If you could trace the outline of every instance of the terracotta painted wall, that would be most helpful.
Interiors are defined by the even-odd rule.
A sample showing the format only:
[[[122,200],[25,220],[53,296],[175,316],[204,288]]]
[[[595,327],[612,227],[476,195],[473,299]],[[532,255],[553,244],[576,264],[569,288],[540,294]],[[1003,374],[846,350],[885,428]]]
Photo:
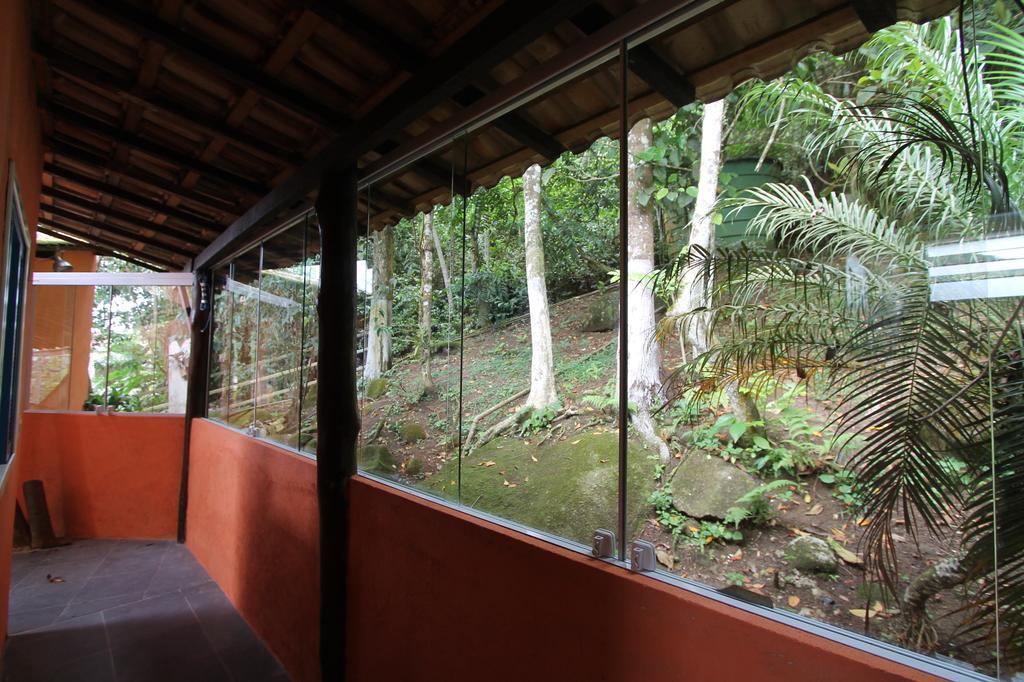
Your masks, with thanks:
[[[652,580],[424,501],[359,477],[352,482],[352,561],[349,581],[351,680],[412,680],[441,679],[449,681],[602,680],[621,682],[659,680],[728,680],[849,682],[935,679],[884,660]]]
[[[37,220],[42,157],[39,115],[35,105],[35,86],[30,48],[31,29],[28,0],[0,0],[0,193],[4,198],[0,203],[0,236],[6,241],[6,189],[8,181],[8,161],[14,159],[26,222],[34,238],[34,226]],[[0,644],[6,637],[11,554],[11,534],[15,496],[19,483],[18,470],[19,462],[17,457],[0,486]],[[22,379],[23,395],[27,396],[27,371]]]
[[[307,458],[244,435],[210,421],[199,419],[193,421],[189,479],[187,545],[297,682],[311,682],[318,679],[317,653],[319,598],[318,541],[315,462]]]
[[[58,534],[76,538],[100,537],[117,538],[172,539],[176,537],[184,423],[184,417],[173,415],[142,415],[28,411],[23,416],[19,473],[23,480],[38,478],[44,481],[53,524]]]

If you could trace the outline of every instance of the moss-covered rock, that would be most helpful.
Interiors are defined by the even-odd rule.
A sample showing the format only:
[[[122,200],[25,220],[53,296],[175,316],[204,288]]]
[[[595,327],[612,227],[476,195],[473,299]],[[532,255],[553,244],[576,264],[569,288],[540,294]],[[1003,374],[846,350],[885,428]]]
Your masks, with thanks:
[[[601,294],[588,307],[580,330],[586,332],[603,332],[615,329],[618,321],[618,302],[615,295]]]
[[[365,470],[381,473],[392,473],[397,469],[397,464],[392,454],[388,448],[382,445],[367,445],[359,449],[358,454],[358,458],[359,466]]]
[[[593,531],[598,528],[615,529],[617,517],[616,505],[618,480],[617,434],[613,432],[578,434],[540,447],[515,439],[498,439],[477,450],[463,461],[462,478],[462,502],[472,507],[527,526],[588,545],[592,542]],[[628,527],[631,537],[641,528],[647,512],[647,498],[652,489],[657,458],[639,444],[631,444],[628,456],[628,492],[627,499]],[[456,485],[456,464],[453,460],[423,482],[426,488],[444,496],[450,496]]]
[[[367,397],[372,400],[376,400],[385,394],[388,388],[388,382],[386,378],[382,377],[378,377],[369,381],[366,386],[365,392]]]
[[[672,490],[673,506],[682,513],[695,519],[724,519],[729,508],[734,507],[738,499],[760,484],[757,480],[737,467],[718,457],[708,456],[698,450],[686,455],[681,463],[672,473],[669,480]]]
[[[426,438],[426,432],[424,426],[417,422],[404,422],[400,428],[400,435],[402,439],[407,445]]]
[[[419,476],[423,470],[423,465],[421,460],[415,457],[411,457],[405,462],[404,469],[405,473],[410,476]]]
[[[806,573],[836,573],[838,569],[838,559],[826,541],[812,536],[800,536],[791,541],[785,551],[785,560],[795,568]]]

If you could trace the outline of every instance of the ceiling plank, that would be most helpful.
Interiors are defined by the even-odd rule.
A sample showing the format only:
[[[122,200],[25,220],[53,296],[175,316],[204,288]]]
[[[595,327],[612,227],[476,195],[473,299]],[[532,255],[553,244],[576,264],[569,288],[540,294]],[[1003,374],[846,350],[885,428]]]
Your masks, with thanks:
[[[42,224],[37,227],[38,232],[60,239],[73,246],[86,246],[98,255],[118,258],[147,269],[164,272],[168,265],[159,265],[155,262],[147,262],[135,256],[130,256],[125,253],[126,249],[119,247],[116,251],[109,247],[101,247],[97,244],[90,242],[89,238],[82,237],[75,235],[69,230],[63,228],[59,230],[51,227],[47,224]],[[53,244],[56,250],[61,250],[62,244]]]
[[[496,128],[525,146],[539,153],[549,160],[555,160],[568,149],[552,135],[542,130],[517,113],[510,113],[497,119],[493,124]],[[468,106],[484,97],[486,93],[475,86],[468,86],[454,96],[454,100],[461,106]]]
[[[208,221],[188,212],[175,208],[169,207],[159,202],[147,199],[121,188],[91,178],[75,171],[63,168],[47,162],[43,167],[43,171],[55,177],[109,197],[130,203],[138,207],[184,222],[200,231],[218,233],[223,229],[223,225]]]
[[[36,50],[53,71],[87,84],[131,104],[136,104],[160,116],[165,116],[184,126],[197,129],[212,137],[219,137],[256,155],[285,166],[298,166],[304,161],[304,157],[291,149],[276,145],[266,139],[250,134],[227,125],[215,117],[181,106],[155,91],[121,79],[102,69],[70,56],[49,46],[38,46]]]
[[[260,70],[252,67],[251,63],[219,49],[206,42],[164,22],[158,17],[121,0],[76,0],[93,10],[128,26],[149,40],[160,43],[241,87],[252,91],[322,125],[330,126],[339,125],[344,117],[337,112],[321,105],[309,97],[269,77]]]
[[[137,257],[146,259],[172,269],[180,269],[190,260],[185,256],[181,256],[181,260],[175,260],[173,253],[165,255],[149,253],[131,245],[135,243],[143,243],[145,248],[152,247],[137,239],[129,239],[132,244],[127,245],[108,236],[104,233],[95,234],[88,228],[66,224],[65,222],[40,216],[39,222],[41,226],[53,228],[79,237],[89,242],[117,250],[133,252]]]
[[[83,150],[51,137],[46,137],[44,143],[51,153],[61,158],[56,164],[63,168],[67,168],[69,162],[96,172],[105,177],[113,177],[123,184],[127,180],[142,186],[157,195],[171,197],[188,203],[193,211],[201,209],[210,218],[218,220],[231,220],[239,215],[240,211],[237,204],[221,197],[183,188],[180,184],[128,166],[115,161],[106,156]]]
[[[41,190],[42,196],[57,200],[80,210],[88,211],[114,218],[142,229],[151,230],[158,235],[172,239],[176,242],[183,242],[197,248],[201,248],[206,242],[196,235],[188,232],[177,229],[164,223],[139,223],[145,219],[110,207],[104,204],[98,204],[89,199],[64,190],[44,186]]]
[[[39,108],[52,114],[56,120],[73,126],[79,129],[107,138],[117,145],[133,149],[157,159],[190,170],[253,194],[261,194],[267,191],[267,185],[251,178],[221,168],[160,144],[99,121],[61,104],[43,99],[39,103]]]
[[[102,220],[95,216],[85,216],[73,211],[50,204],[40,203],[40,211],[48,213],[53,216],[76,221],[95,229],[102,230],[110,234],[145,243],[178,255],[191,258],[198,249],[170,244],[165,241],[159,241],[161,225],[155,224],[130,223],[130,221],[117,217],[122,222],[130,224],[131,228],[115,225]],[[102,214],[108,213],[101,207],[81,209]],[[152,237],[132,230],[149,231],[155,232]]]

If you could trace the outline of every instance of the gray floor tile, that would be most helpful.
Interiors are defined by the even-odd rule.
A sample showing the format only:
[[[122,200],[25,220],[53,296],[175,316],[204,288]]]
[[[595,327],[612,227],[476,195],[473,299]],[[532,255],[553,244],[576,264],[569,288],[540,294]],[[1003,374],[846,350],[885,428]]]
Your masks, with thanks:
[[[12,586],[5,682],[67,681],[98,682],[157,682],[185,680],[192,682],[285,682],[289,677],[186,547],[172,542],[128,541],[84,541],[51,550],[15,553],[12,571],[17,580]],[[46,576],[60,576],[64,582],[52,583]]]

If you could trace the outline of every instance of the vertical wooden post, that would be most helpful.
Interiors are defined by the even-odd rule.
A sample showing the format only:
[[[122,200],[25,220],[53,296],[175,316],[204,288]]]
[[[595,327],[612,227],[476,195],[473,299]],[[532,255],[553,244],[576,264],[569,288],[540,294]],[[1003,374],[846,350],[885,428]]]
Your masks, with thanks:
[[[179,543],[185,543],[186,537],[191,431],[192,419],[206,417],[208,396],[207,392],[211,328],[212,324],[212,283],[209,269],[196,271],[192,295],[192,318],[184,433],[183,453],[179,499],[179,510],[177,539]]]
[[[356,362],[355,329],[356,320],[357,178],[354,166],[344,170],[328,172],[323,176],[315,206],[320,227],[321,243],[320,289],[318,305],[317,476],[320,552],[320,648],[321,680],[343,681],[346,676],[347,569],[349,534],[349,480],[356,470],[356,452],[360,421],[356,391]]]

